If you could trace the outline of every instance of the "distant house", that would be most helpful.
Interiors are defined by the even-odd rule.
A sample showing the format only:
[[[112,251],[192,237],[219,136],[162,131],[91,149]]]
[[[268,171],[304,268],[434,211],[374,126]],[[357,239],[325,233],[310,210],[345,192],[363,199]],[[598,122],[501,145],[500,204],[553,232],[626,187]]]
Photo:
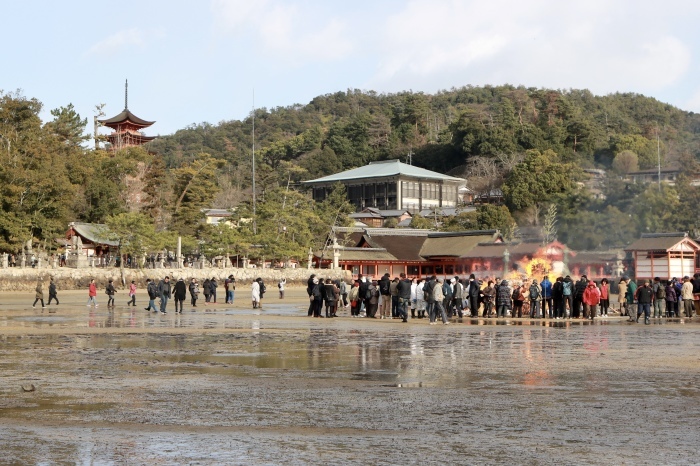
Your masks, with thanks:
[[[640,239],[624,249],[632,254],[636,279],[652,279],[656,277],[663,279],[669,279],[673,277],[681,278],[687,275],[691,276],[700,269],[700,245],[682,232],[674,233],[643,234]]]
[[[232,211],[225,209],[206,209],[203,210],[205,217],[205,223],[213,225],[217,225],[220,223],[224,223],[230,225],[232,225],[231,219],[232,215]]]
[[[662,168],[659,173],[658,168],[647,169],[628,173],[626,177],[630,182],[643,184],[658,183],[659,179],[664,183],[671,185],[675,185],[678,178],[683,172],[680,167],[668,167],[666,168]],[[692,173],[686,173],[686,175],[690,176],[690,184],[694,186],[700,186],[700,175]]]
[[[372,207],[363,209],[361,212],[354,213],[349,215],[350,218],[367,226],[372,227],[384,227],[385,221],[393,218],[396,219],[398,224],[407,220],[410,223],[412,216],[407,210],[382,210]]]
[[[369,207],[383,210],[400,210],[412,213],[428,208],[441,207],[456,207],[459,202],[457,189],[467,181],[462,178],[454,177],[403,163],[398,160],[376,161],[362,167],[344,171],[336,174],[304,182],[312,188],[314,200],[319,202],[324,200],[332,190],[335,183],[341,183],[346,186],[349,200],[359,212]]]

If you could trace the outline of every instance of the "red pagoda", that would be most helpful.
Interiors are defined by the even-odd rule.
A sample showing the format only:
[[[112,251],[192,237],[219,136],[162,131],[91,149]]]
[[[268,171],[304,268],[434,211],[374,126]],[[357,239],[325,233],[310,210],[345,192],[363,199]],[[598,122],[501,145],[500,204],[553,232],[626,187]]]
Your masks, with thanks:
[[[99,123],[114,130],[107,138],[111,145],[111,149],[115,151],[134,146],[138,146],[148,142],[156,138],[151,136],[145,136],[140,131],[154,124],[154,121],[146,121],[134,115],[128,108],[128,80],[125,85],[125,107],[123,111],[117,115],[111,118],[103,120],[98,120]]]

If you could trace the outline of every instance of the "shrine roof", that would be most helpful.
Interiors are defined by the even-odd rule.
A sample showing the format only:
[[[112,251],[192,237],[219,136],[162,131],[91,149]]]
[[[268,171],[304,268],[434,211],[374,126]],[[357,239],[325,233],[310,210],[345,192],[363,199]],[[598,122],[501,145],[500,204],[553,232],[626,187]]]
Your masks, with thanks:
[[[137,126],[146,127],[150,126],[156,122],[154,121],[147,121],[140,118],[131,113],[129,109],[125,108],[122,112],[115,116],[111,118],[97,121],[106,126],[118,125],[127,121]]]

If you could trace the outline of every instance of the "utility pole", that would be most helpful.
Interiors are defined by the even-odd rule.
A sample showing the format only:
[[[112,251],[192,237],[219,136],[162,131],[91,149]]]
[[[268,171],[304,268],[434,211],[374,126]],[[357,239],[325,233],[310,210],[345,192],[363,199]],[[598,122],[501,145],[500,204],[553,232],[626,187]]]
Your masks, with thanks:
[[[256,206],[256,196],[255,173],[255,106],[254,102],[255,94],[253,88],[253,104],[252,127],[252,193],[253,215],[253,231],[254,235],[257,235]]]

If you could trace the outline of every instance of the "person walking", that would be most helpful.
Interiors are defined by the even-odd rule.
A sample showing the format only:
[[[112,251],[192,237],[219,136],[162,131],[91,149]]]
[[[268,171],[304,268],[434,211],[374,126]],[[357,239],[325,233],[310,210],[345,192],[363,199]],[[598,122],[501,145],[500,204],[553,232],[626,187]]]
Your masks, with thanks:
[[[284,299],[285,290],[286,280],[285,278],[281,278],[278,283],[279,299]]]
[[[59,305],[59,301],[57,298],[57,290],[55,282],[53,277],[50,278],[49,291],[49,296],[48,305],[51,305],[53,299],[54,300],[55,298],[56,304],[57,305]]]
[[[89,297],[88,298],[87,306],[89,307],[94,304],[94,307],[98,307],[98,304],[96,300],[97,290],[97,289],[94,278],[90,280],[90,281],[88,293]]]
[[[174,286],[174,293],[173,293],[175,305],[175,313],[182,313],[185,299],[187,294],[187,286],[182,277],[177,280]]]
[[[584,318],[587,319],[594,320],[597,312],[597,306],[600,302],[600,291],[593,280],[589,280],[589,281],[583,296],[584,310]]]
[[[260,303],[260,283],[256,280],[254,280],[251,285],[251,294],[253,310],[259,307]]]
[[[108,307],[114,307],[114,296],[117,290],[115,288],[113,283],[113,279],[109,279],[106,287],[105,292],[108,296],[107,308]]]
[[[34,309],[36,306],[37,302],[41,301],[41,306],[43,310],[46,307],[44,303],[43,280],[42,278],[39,278],[35,289],[35,300],[32,306]]]
[[[191,305],[196,308],[196,302],[198,298],[198,296],[200,292],[199,288],[199,284],[197,282],[196,278],[192,278],[192,279],[189,285],[189,290],[191,298]]]
[[[433,299],[434,301],[432,309],[431,307],[430,320],[430,325],[435,325],[437,316],[439,311],[441,316],[443,324],[445,325],[449,324],[446,313],[443,303],[444,298],[443,287],[444,280],[442,277],[438,277],[434,286],[433,287]]]
[[[130,303],[134,308],[136,305],[136,293],[137,287],[134,280],[132,280],[129,287],[129,294],[130,300],[127,304],[127,307]]]
[[[150,279],[146,279],[146,290],[149,298],[149,302],[148,307],[144,309],[147,311],[153,310],[154,313],[158,311],[155,304],[155,300],[158,295],[158,289],[156,283]]]
[[[210,281],[207,277],[202,284],[203,292],[203,293],[205,297],[205,306],[209,304],[211,297],[211,289],[210,285],[211,283]]]
[[[259,283],[259,294],[260,299],[258,305],[259,308],[263,307],[262,306],[262,300],[266,291],[266,287],[261,277],[259,277],[255,280]]]
[[[218,284],[215,277],[213,277],[210,281],[210,287],[211,303],[216,304],[217,294],[217,290]]]
[[[170,280],[169,276],[167,276],[162,280],[161,280],[158,286],[158,292],[160,300],[160,310],[161,314],[167,314],[167,301],[171,298],[172,294]]]
[[[651,307],[653,300],[653,291],[648,280],[646,280],[643,286],[638,288],[635,292],[634,296],[638,304],[638,308],[636,316],[635,322],[639,322],[639,318],[644,312],[645,318],[645,324],[649,325],[650,321],[650,315]]]

